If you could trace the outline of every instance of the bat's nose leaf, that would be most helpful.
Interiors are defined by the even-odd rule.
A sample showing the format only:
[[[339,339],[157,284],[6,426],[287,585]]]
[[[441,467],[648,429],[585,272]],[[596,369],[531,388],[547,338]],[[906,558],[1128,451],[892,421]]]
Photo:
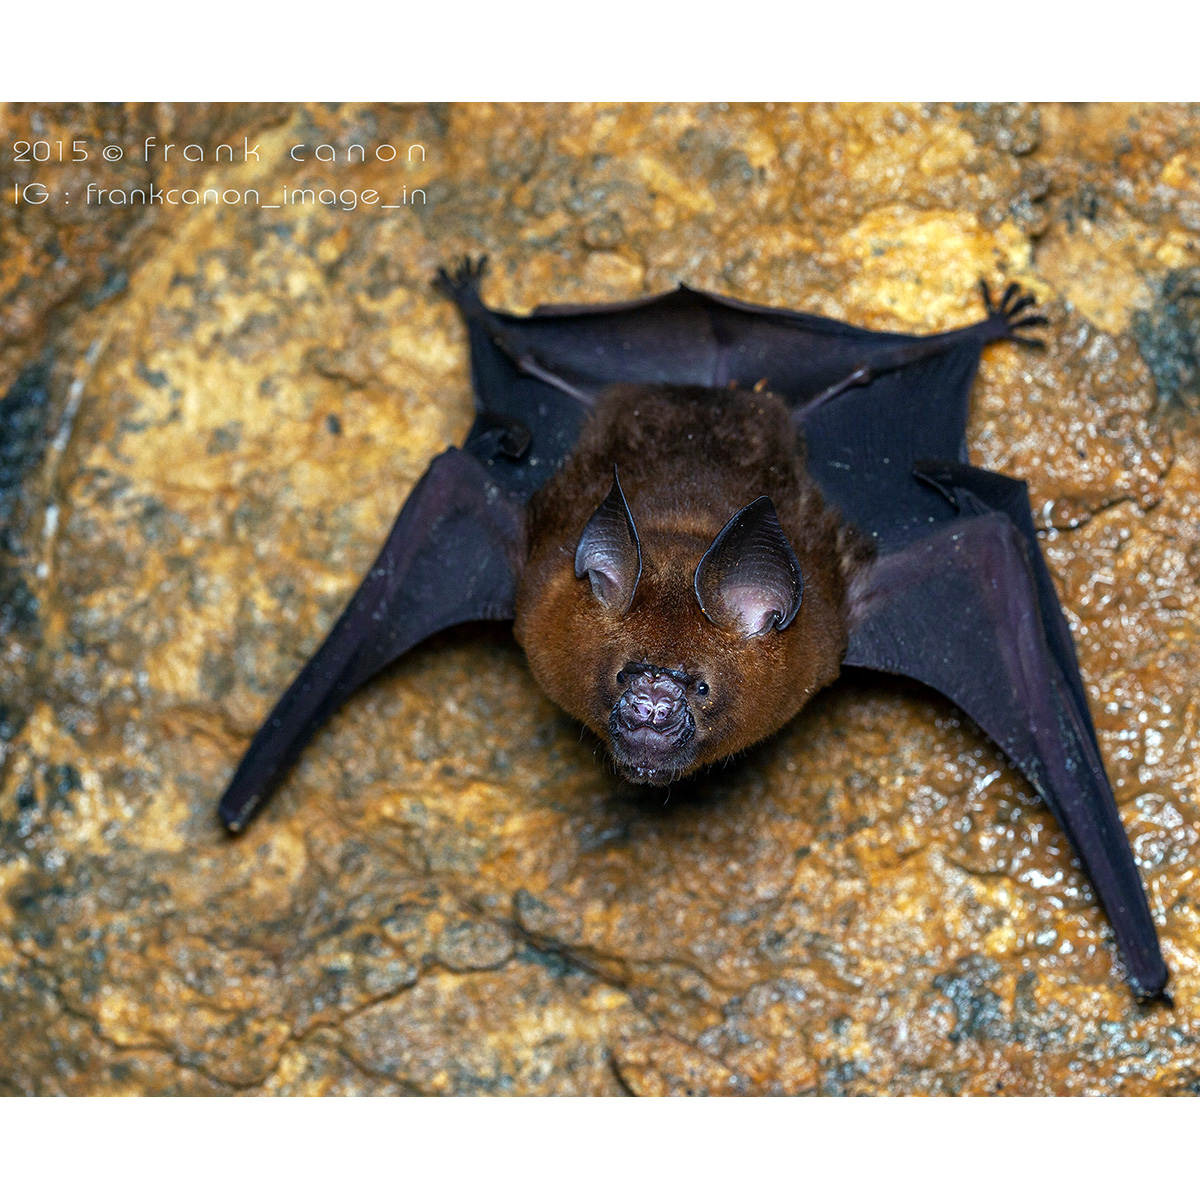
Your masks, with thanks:
[[[622,729],[631,730],[647,726],[667,733],[681,726],[687,709],[685,689],[675,680],[667,675],[640,675],[619,700],[616,711],[618,722]]]
[[[687,701],[684,687],[669,675],[652,669],[638,674],[614,707],[610,717],[609,730],[614,758],[626,777],[636,782],[654,784],[665,783],[682,772],[692,758],[695,722]]]

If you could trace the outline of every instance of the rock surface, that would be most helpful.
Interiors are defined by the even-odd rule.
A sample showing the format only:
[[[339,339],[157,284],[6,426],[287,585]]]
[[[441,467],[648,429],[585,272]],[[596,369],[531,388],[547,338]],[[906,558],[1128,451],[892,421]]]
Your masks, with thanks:
[[[21,162],[0,168],[0,1089],[14,1093],[1187,1093],[1200,1087],[1200,111],[1170,107],[8,107],[3,140],[87,140],[87,163]],[[230,841],[214,819],[214,802],[262,715],[317,646],[430,456],[462,436],[471,420],[466,345],[454,312],[427,285],[437,264],[488,251],[490,302],[622,300],[687,282],[763,302],[897,330],[932,332],[978,318],[977,278],[1019,279],[1054,319],[1049,348],[987,350],[973,398],[974,461],[1028,479],[1116,791],[1172,969],[1174,1008],[1138,1006],[1125,985],[1108,929],[1053,819],[994,748],[931,691],[865,675],[847,676],[781,734],[735,765],[662,798],[617,783],[590,742],[538,692],[506,631],[479,626],[434,638],[362,693],[317,738],[266,815]],[[376,190],[386,209],[362,202],[82,204],[86,189]],[[46,205],[10,204],[14,186],[40,181],[57,193]]]

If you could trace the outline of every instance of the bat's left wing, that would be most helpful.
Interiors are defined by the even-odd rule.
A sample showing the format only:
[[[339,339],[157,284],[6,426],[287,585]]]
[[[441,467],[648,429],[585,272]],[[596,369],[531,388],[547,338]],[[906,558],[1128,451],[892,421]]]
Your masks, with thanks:
[[[240,831],[270,796],[318,728],[357,689],[411,647],[436,632],[467,621],[512,618],[516,584],[524,551],[524,503],[497,483],[471,447],[490,456],[497,440],[493,425],[467,442],[467,449],[452,448],[436,458],[404,504],[378,556],[323,644],[280,698],[251,743],[219,803],[219,817],[230,832]]]
[[[1040,550],[1024,483],[967,465],[963,439],[968,391],[978,363],[979,348],[961,343],[798,414],[808,447],[808,469],[845,517],[874,538],[879,552],[864,595],[858,597],[846,663],[904,675],[931,685],[959,705],[1009,756],[1048,804],[1071,841],[1105,909],[1136,990],[1148,996],[1162,993],[1167,975],[1151,914],[1101,759],[1071,636]]]
[[[957,703],[1006,753],[1046,801],[1070,839],[1108,915],[1133,984],[1143,995],[1160,995],[1168,979],[1149,907],[1100,757],[1067,630],[1030,528],[1025,532],[988,494],[1014,482],[958,463],[922,463],[918,471],[946,504],[945,519],[903,549],[878,558],[858,600],[846,663],[909,676],[930,685]]]

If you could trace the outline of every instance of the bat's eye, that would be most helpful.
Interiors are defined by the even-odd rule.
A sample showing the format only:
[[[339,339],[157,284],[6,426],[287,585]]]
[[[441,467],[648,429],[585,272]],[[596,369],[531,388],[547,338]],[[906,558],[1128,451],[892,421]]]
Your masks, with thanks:
[[[709,691],[709,685],[703,681],[699,681],[696,686],[697,695],[703,696],[707,695]]]
[[[626,673],[622,670],[616,674],[616,681],[618,685],[624,686],[627,679]]]

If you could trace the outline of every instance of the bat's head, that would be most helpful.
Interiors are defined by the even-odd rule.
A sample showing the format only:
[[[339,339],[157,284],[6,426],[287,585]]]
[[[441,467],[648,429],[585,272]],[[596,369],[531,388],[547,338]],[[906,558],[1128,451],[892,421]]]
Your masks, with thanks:
[[[520,591],[516,631],[539,681],[551,697],[604,739],[621,774],[633,782],[662,785],[736,752],[774,732],[801,707],[809,695],[836,676],[846,637],[840,614],[840,583],[829,584],[829,571],[815,562],[805,570],[766,495],[736,511],[715,537],[688,528],[689,520],[648,521],[640,536],[618,480],[587,522],[568,562],[563,550],[532,563]]]

